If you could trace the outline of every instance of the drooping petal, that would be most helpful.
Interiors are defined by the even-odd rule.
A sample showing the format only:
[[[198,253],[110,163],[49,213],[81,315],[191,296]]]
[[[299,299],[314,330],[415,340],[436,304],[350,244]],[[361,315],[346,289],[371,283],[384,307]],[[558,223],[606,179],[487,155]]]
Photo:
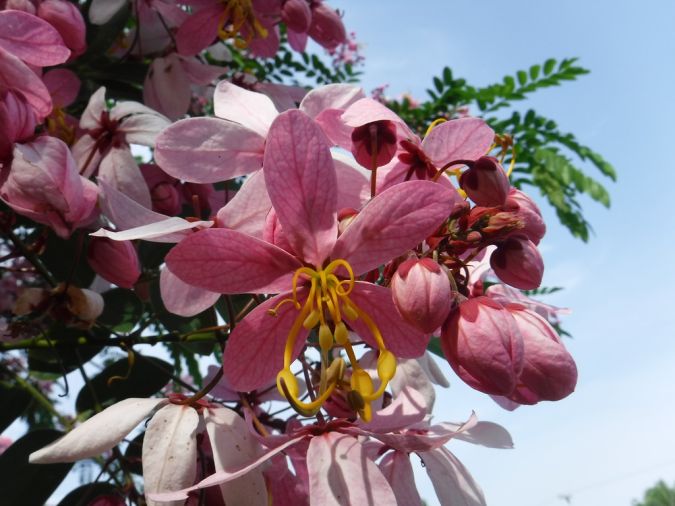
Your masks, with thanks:
[[[297,110],[290,110],[279,115],[270,128],[263,163],[265,180],[269,196],[284,231],[293,249],[306,261],[318,266],[327,258],[335,243],[337,232],[337,180],[331,154],[325,136],[318,125],[302,112]]]
[[[301,265],[297,259],[274,245],[233,230],[221,229],[208,229],[193,234],[179,243],[166,257],[166,261],[173,273],[185,282],[214,292],[235,294],[242,293],[277,293],[290,287],[292,275]]]
[[[394,186],[386,190],[369,202],[339,238],[331,255],[333,259],[340,258],[348,260],[356,276],[386,263],[416,246],[434,232],[450,214],[456,200],[461,198],[456,191],[429,181],[412,181]]]
[[[250,463],[262,454],[261,447],[249,432],[245,422],[235,411],[225,408],[204,409],[204,419],[211,446],[213,453],[216,472],[240,467]],[[257,506],[268,506],[267,490],[262,470],[258,468],[237,479],[220,485],[221,494],[226,505]]]
[[[271,99],[264,94],[247,90],[227,81],[220,81],[214,93],[214,111],[216,116],[239,124],[255,132],[262,137],[266,136],[271,125],[278,113]]]
[[[218,226],[235,230],[257,238],[262,238],[266,218],[270,211],[272,205],[267,192],[262,171],[257,171],[248,178],[233,198],[217,212]]]
[[[275,308],[282,300],[290,298],[292,293],[287,292],[269,299],[255,308],[238,324],[229,336],[223,358],[223,365],[225,376],[234,389],[245,392],[253,390],[269,385],[283,367],[284,351],[289,333],[299,311],[290,303],[285,303],[278,308],[276,316],[269,315],[268,310]],[[304,345],[308,332],[302,325],[295,339],[293,359],[297,358]],[[301,294],[307,295],[302,290]]]
[[[180,63],[180,58],[175,52],[165,58],[161,57],[153,59],[145,79],[143,89],[143,101],[152,108],[163,113],[172,120],[176,120],[187,112],[190,106],[191,94],[190,82]]]
[[[371,98],[363,98],[351,104],[342,115],[342,121],[349,126],[355,128],[370,123],[378,121],[391,121],[395,123],[398,128],[402,128],[408,131],[408,128],[400,117],[381,103]]]
[[[207,183],[223,181],[261,169],[263,159],[264,139],[252,130],[238,124],[213,118],[189,118],[177,122],[164,130],[156,139],[155,159],[164,171],[176,178],[199,183]]]
[[[512,437],[506,429],[500,425],[492,422],[480,421],[473,426],[456,435],[455,438],[461,440],[490,448],[510,449],[514,447]]]
[[[356,305],[372,319],[379,329],[387,348],[397,357],[410,358],[418,357],[424,353],[430,336],[423,334],[415,327],[406,322],[400,315],[393,302],[390,290],[384,287],[364,282],[356,282],[349,297]],[[377,344],[368,327],[361,318],[351,321],[347,321],[357,334],[372,347],[377,348]]]
[[[0,33],[0,46],[7,51],[29,64],[40,67],[57,65],[66,61],[70,55],[70,51],[65,45],[62,38],[54,27],[46,21],[36,16],[22,11],[9,9],[0,12],[0,25],[3,29]]]
[[[75,461],[96,456],[116,445],[157,407],[166,403],[166,399],[154,398],[150,399],[128,398],[111,406],[90,418],[64,436],[53,443],[31,454],[28,460],[32,463],[44,463],[44,464]]]
[[[220,296],[219,293],[208,291],[185,283],[178,278],[165,266],[160,273],[160,289],[163,303],[167,310],[175,314],[186,317],[194,316],[200,313],[215,304]]]
[[[425,468],[431,480],[440,504],[456,506],[487,506],[482,490],[459,460],[445,448],[439,448],[428,452],[424,452],[419,454],[425,464]]]
[[[90,234],[99,237],[107,237],[114,240],[125,241],[141,239],[153,242],[168,243],[177,243],[192,233],[192,230],[201,226],[210,226],[213,222],[205,221],[190,222],[182,218],[175,217],[164,219],[160,221],[116,232],[104,229],[100,229]]]
[[[455,160],[474,160],[486,154],[494,139],[494,131],[480,118],[461,118],[442,123],[436,126],[422,142],[422,147],[424,151],[434,163],[439,168]]]
[[[150,209],[152,206],[152,201],[148,187],[134,158],[130,150],[127,146],[122,146],[118,147],[114,146],[102,159],[99,167],[98,178],[99,181],[104,181],[109,185],[132,199],[144,207]]]
[[[355,437],[334,432],[328,432],[311,439],[306,460],[311,463],[309,467],[310,489],[310,503],[325,506],[396,506],[397,502],[393,492],[386,479],[375,463],[368,459],[361,445]]]
[[[422,506],[423,503],[420,497],[415,484],[413,471],[409,455],[404,452],[395,451],[387,454],[385,456],[379,464],[379,468],[388,481],[393,491],[399,505],[414,506]]]
[[[157,412],[149,422],[143,439],[142,458],[143,476],[145,493],[162,492],[180,489],[188,486],[194,482],[197,469],[197,443],[196,432],[199,425],[199,416],[196,410],[188,405],[168,404]],[[160,504],[148,498],[148,506],[155,506]],[[182,501],[168,503],[172,506],[181,506]]]

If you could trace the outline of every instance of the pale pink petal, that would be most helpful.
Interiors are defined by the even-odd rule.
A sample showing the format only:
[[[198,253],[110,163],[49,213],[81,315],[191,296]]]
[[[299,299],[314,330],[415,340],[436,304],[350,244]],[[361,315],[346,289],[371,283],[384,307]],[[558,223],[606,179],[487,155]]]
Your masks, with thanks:
[[[190,317],[198,314],[214,305],[220,296],[220,294],[189,285],[183,282],[169,271],[168,267],[164,267],[160,273],[160,291],[164,305],[169,312],[186,317]]]
[[[301,32],[296,32],[289,29],[287,32],[289,44],[294,51],[299,52],[304,52],[306,48],[308,37],[307,33]]]
[[[217,117],[238,123],[257,133],[262,137],[265,137],[278,112],[270,98],[262,93],[250,91],[226,81],[220,81],[214,93],[214,112]]]
[[[64,44],[63,39],[52,25],[36,16],[17,10],[5,10],[0,12],[0,25],[3,29],[0,33],[0,47],[27,63],[39,67],[51,66],[63,63],[67,60],[71,52]]]
[[[178,217],[172,217],[156,222],[116,232],[104,229],[100,229],[92,233],[91,236],[106,237],[117,241],[140,240],[144,240],[152,242],[167,243],[177,243],[193,233],[193,229],[198,229],[211,226],[214,223],[210,221],[199,221],[191,222]]]
[[[342,121],[347,125],[353,128],[377,121],[384,121],[386,120],[394,122],[398,127],[407,128],[401,118],[381,103],[371,98],[361,98],[349,106],[342,115]]]
[[[278,308],[276,316],[268,315],[268,310],[273,309],[283,300],[291,297],[291,293],[286,292],[269,299],[255,308],[235,327],[228,339],[223,358],[223,367],[225,376],[234,389],[245,392],[268,386],[282,369],[284,352],[289,333],[294,324],[299,311],[290,303],[285,303]],[[297,334],[292,359],[296,358],[304,346],[308,332],[301,324]],[[303,289],[301,295],[307,295]]]
[[[213,118],[189,118],[177,122],[163,131],[156,139],[155,159],[158,165],[166,172],[174,177],[192,182],[207,183],[223,181],[261,169],[263,159],[264,139],[254,132],[238,124]]]
[[[192,83],[202,85],[204,86],[210,84],[224,73],[226,69],[222,67],[202,63],[198,58],[186,57],[180,57],[179,62],[183,69],[183,70]]]
[[[272,83],[256,83],[255,89],[270,97],[276,109],[280,112],[290,109],[295,109],[303,98],[308,93],[305,88],[298,86],[287,85]]]
[[[81,116],[80,123],[80,128],[87,130],[95,130],[101,126],[100,122],[103,112],[107,111],[106,98],[105,100],[106,88],[104,87],[100,87],[92,94],[86,107]]]
[[[134,158],[130,150],[127,146],[114,147],[102,158],[99,168],[98,177],[98,181],[103,181],[132,199],[144,207],[148,208],[152,208],[152,201],[148,187]]]
[[[310,503],[323,506],[396,506],[397,502],[393,492],[386,479],[377,466],[365,456],[363,448],[355,437],[334,432],[328,432],[311,439],[307,455],[307,461],[312,464],[309,466],[310,490]]]
[[[326,109],[335,109],[344,110],[358,100],[366,97],[362,87],[351,84],[338,83],[322,86],[312,90],[307,94],[299,105],[299,109],[306,113],[310,117],[315,118]]]
[[[320,125],[325,134],[331,142],[333,146],[338,146],[350,151],[352,146],[351,135],[353,128],[344,124],[341,118],[343,111],[339,109],[327,109],[314,118],[316,123]]]
[[[391,486],[397,501],[399,505],[414,506],[422,506],[423,504],[418,492],[415,484],[413,471],[409,455],[404,452],[396,451],[387,454],[379,464],[379,468]]]
[[[127,120],[131,118],[127,118],[138,115],[156,116],[156,118],[163,119],[165,123],[170,123],[163,116],[156,111],[138,102],[132,101],[121,101],[116,103],[110,111],[110,119],[115,120]],[[157,127],[161,129],[161,125]]]
[[[165,58],[155,58],[150,65],[143,87],[143,100],[145,104],[162,113],[172,120],[176,120],[188,111],[192,95],[189,80],[180,63],[180,57],[173,53]]]
[[[378,411],[374,411],[370,422],[363,424],[363,427],[369,431],[386,434],[390,432],[399,431],[423,421],[427,414],[426,401],[423,395],[412,388],[408,387],[396,394],[392,403],[385,408]]]
[[[156,112],[152,111],[152,113],[145,114],[135,114],[124,118],[120,124],[119,131],[124,133],[126,142],[150,147],[154,147],[156,138],[161,131],[170,125],[170,121],[164,116]],[[111,117],[115,110],[111,111]]]
[[[81,81],[73,71],[63,68],[53,69],[45,73],[42,77],[44,83],[51,94],[54,106],[59,107],[65,107],[73,103],[77,97],[81,85]]]
[[[370,182],[358,167],[353,159],[341,153],[332,153],[337,179],[337,206],[338,210],[346,208],[360,209],[364,203],[370,198]]]
[[[176,34],[176,41],[178,50],[181,55],[188,56],[192,56],[198,53],[210,45],[217,36],[219,20],[224,8],[221,3],[210,2],[212,5],[202,9],[192,15],[185,21],[180,26]]]
[[[461,118],[442,123],[433,128],[422,142],[422,148],[438,168],[456,160],[474,160],[486,154],[494,139],[494,131],[480,118]]]
[[[506,429],[500,425],[492,422],[481,421],[477,423],[472,427],[463,431],[454,437],[457,439],[491,448],[510,449],[514,447],[512,437]]]
[[[208,229],[195,233],[181,241],[166,257],[166,261],[171,271],[184,282],[215,292],[235,294],[244,293],[277,293],[290,287],[292,275],[301,265],[297,259],[276,246],[233,230],[221,229]]]
[[[0,89],[7,90],[16,90],[21,94],[34,110],[40,121],[52,111],[52,101],[48,90],[39,77],[25,64],[18,58],[1,47],[0,48]]]
[[[430,336],[423,334],[415,327],[406,322],[400,315],[393,302],[390,290],[384,287],[364,282],[356,282],[353,290],[349,297],[356,305],[372,319],[379,329],[387,348],[397,357],[410,358],[418,357],[424,353]],[[376,341],[362,318],[351,321],[347,320],[348,324],[354,329],[357,334],[373,348],[377,348]]]
[[[428,352],[427,352],[416,360],[422,368],[431,382],[444,388],[448,388],[450,384],[441,369],[436,362],[432,355]]]
[[[249,433],[245,421],[235,412],[226,408],[206,408],[203,415],[213,454],[215,467],[217,472],[244,466],[262,455],[262,449],[253,436]],[[268,495],[264,477],[261,469],[254,469],[244,476],[220,485],[221,493],[225,504],[248,506],[268,506]]]
[[[127,0],[93,0],[89,10],[89,19],[92,24],[97,25],[102,25],[106,23],[119,11],[126,5]]]
[[[369,271],[393,259],[418,245],[441,226],[450,214],[457,199],[461,199],[457,192],[430,181],[412,181],[397,185],[386,190],[370,201],[351,223],[337,241],[331,258],[343,258],[350,263],[356,275]]]
[[[217,485],[239,478],[264,463],[290,446],[294,445],[304,439],[304,436],[291,439],[263,455],[245,467],[240,468],[227,471],[219,471],[191,487],[181,490],[173,492],[155,493],[148,494],[150,498],[156,501],[168,501],[186,499],[188,498],[188,493],[192,491]]]
[[[166,403],[166,399],[155,398],[151,399],[128,398],[111,406],[90,418],[53,443],[31,454],[28,460],[32,463],[48,463],[71,462],[97,456],[119,443],[143,420],[149,416],[151,412],[159,406]]]
[[[440,504],[456,506],[485,506],[486,502],[482,490],[459,460],[445,448],[441,448],[419,454],[425,464],[425,468],[431,480]]]
[[[218,211],[217,218],[219,227],[232,229],[260,239],[263,234],[266,218],[271,208],[271,202],[268,196],[262,171],[257,171],[248,178],[234,197],[223,207]]]
[[[188,486],[194,482],[197,469],[197,441],[196,434],[200,421],[199,415],[195,409],[188,405],[168,404],[157,412],[149,422],[143,439],[142,458],[144,489],[146,494],[180,489]],[[158,506],[158,502],[148,499],[148,506]],[[170,506],[182,506],[182,500],[170,503]]]
[[[432,411],[435,400],[435,390],[427,375],[419,363],[417,359],[402,359],[398,361],[395,375],[390,384],[395,399],[404,389],[409,388],[420,394],[423,400],[424,409],[429,415]]]
[[[294,250],[307,262],[319,266],[327,258],[334,246],[337,234],[337,180],[331,155],[325,136],[319,127],[305,114],[298,110],[290,110],[279,115],[270,129],[264,155],[264,175],[269,196],[286,236]]]

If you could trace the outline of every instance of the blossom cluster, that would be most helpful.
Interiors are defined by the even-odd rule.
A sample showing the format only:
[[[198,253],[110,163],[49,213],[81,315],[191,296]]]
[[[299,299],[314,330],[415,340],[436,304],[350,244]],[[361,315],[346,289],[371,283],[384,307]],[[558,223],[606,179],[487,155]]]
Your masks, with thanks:
[[[427,349],[438,341],[448,365],[462,381],[508,408],[565,398],[576,388],[576,366],[555,329],[558,310],[524,295],[541,285],[544,265],[537,247],[547,228],[534,200],[511,185],[512,141],[475,116],[433,121],[422,139],[392,110],[351,84],[331,84],[313,89],[218,79],[224,72],[215,62],[219,50],[245,51],[258,59],[275,56],[283,37],[294,50],[304,51],[308,36],[343,60],[357,57],[338,14],[320,0],[228,1],[91,1],[87,19],[95,25],[106,25],[125,8],[135,12],[135,26],[122,31],[109,53],[121,59],[131,55],[149,62],[141,102],[110,98],[105,87],[81,91],[79,58],[86,54],[85,20],[75,4],[61,0],[9,1],[0,15],[0,198],[5,205],[0,225],[9,242],[3,245],[3,284],[12,288],[2,300],[4,342],[26,337],[25,318],[49,319],[77,329],[93,329],[104,308],[103,293],[113,285],[146,296],[148,280],[157,277],[163,306],[172,313],[189,319],[232,297],[247,297],[247,307],[219,328],[227,330],[221,366],[212,371],[208,387],[194,395],[172,392],[157,398],[125,398],[94,415],[60,439],[31,455],[33,463],[73,462],[106,453],[149,417],[142,445],[143,487],[148,504],[423,504],[413,478],[412,456],[422,459],[441,504],[485,504],[480,487],[446,445],[452,438],[493,448],[510,448],[513,442],[504,428],[471,415],[462,423],[433,421],[434,386],[448,386],[447,378]],[[99,277],[90,287],[44,276],[40,269],[21,271],[51,233],[64,240],[78,236],[82,258]],[[171,248],[155,266],[145,265],[137,249],[142,243],[164,243]],[[185,117],[196,102],[212,103],[214,116]],[[34,230],[32,249],[20,248],[15,231]],[[139,164],[131,145],[148,147],[151,159]],[[84,94],[86,104],[78,115],[68,107]]]

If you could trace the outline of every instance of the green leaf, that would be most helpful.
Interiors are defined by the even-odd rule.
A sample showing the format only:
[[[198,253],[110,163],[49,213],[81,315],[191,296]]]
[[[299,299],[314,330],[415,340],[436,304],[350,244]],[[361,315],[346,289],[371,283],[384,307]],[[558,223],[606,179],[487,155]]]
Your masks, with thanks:
[[[522,86],[526,84],[528,80],[528,75],[524,70],[523,72],[522,70],[517,72],[517,76],[519,84]]]
[[[453,78],[451,69],[449,67],[445,67],[442,72],[443,78],[444,83],[448,86],[451,86],[453,82]]]
[[[541,66],[537,64],[530,67],[529,72],[530,77],[533,81],[537,79],[539,76],[541,68]]]
[[[62,432],[50,429],[40,429],[29,432],[10,446],[0,457],[0,489],[2,493],[1,504],[12,505],[41,505],[45,503],[69,472],[73,465],[72,463],[60,464],[28,464],[28,456],[35,451],[51,443],[63,435]]]
[[[438,77],[434,77],[433,80],[434,86],[438,93],[442,93],[444,86],[442,81]]]
[[[436,337],[437,336],[432,336],[427,347],[428,351],[444,359],[445,359],[445,355],[444,355],[441,347],[440,338]]]
[[[115,288],[108,291],[103,294],[104,304],[104,309],[98,321],[118,332],[127,333],[133,329],[139,321],[143,312],[143,304],[134,292],[130,290],[121,288]]]
[[[556,64],[556,60],[551,58],[545,61],[543,68],[544,75],[548,76],[552,73],[555,68]]]
[[[101,408],[124,399],[132,397],[149,397],[157,393],[170,381],[173,371],[173,367],[165,361],[152,357],[145,357],[139,354],[135,354],[135,363],[130,370],[127,358],[120,359],[107,367],[90,381],[88,385],[84,385],[78,394],[76,401],[76,408],[79,413],[91,410],[95,410],[97,403],[94,398],[94,394]],[[120,377],[114,380],[108,382],[112,377]]]

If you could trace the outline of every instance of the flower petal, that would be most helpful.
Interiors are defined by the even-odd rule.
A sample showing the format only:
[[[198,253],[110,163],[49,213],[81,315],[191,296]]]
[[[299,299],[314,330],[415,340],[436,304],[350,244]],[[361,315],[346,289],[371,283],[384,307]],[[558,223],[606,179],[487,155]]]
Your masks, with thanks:
[[[214,112],[217,117],[238,123],[255,132],[261,137],[265,137],[278,112],[270,98],[264,94],[247,90],[227,81],[220,81],[214,93]]]
[[[258,170],[262,166],[264,139],[255,132],[243,126],[214,118],[189,118],[177,122],[167,128],[158,135],[154,155],[158,165],[171,176],[191,182],[208,183],[223,181]]]
[[[41,120],[51,112],[52,108],[52,101],[48,90],[40,78],[24,63],[17,57],[11,53],[0,47],[0,88],[19,91],[34,110]]]
[[[445,448],[439,448],[428,452],[424,452],[419,454],[425,464],[425,468],[431,480],[440,503],[456,506],[486,506],[486,502],[481,489],[466,469],[456,457]]]
[[[178,278],[165,266],[160,273],[160,288],[162,300],[166,309],[172,313],[187,317],[193,316],[198,314],[212,306],[220,297],[219,293],[208,291],[185,283]]]
[[[346,156],[341,153],[332,153],[337,179],[337,206],[338,210],[346,208],[360,209],[365,201],[370,198],[370,185],[368,179],[358,167],[352,158]]]
[[[271,202],[268,196],[262,171],[257,171],[248,178],[233,198],[223,207],[218,211],[217,218],[220,227],[236,230],[257,238],[262,238],[266,220],[272,206]]]
[[[362,426],[370,432],[385,433],[399,431],[423,421],[427,414],[426,403],[423,395],[412,388],[406,388],[396,394],[393,402],[385,408],[374,412],[371,421]]]
[[[480,118],[461,118],[442,123],[433,128],[421,143],[424,151],[434,163],[439,168],[450,162],[457,160],[473,160],[486,154],[494,139],[494,131]]]
[[[278,308],[276,316],[269,315],[267,310],[275,308],[282,300],[292,297],[289,291],[269,299],[255,308],[238,324],[229,336],[223,358],[223,366],[226,378],[234,389],[244,392],[253,390],[269,385],[283,367],[283,355],[289,333],[298,313],[292,303],[285,303]],[[297,357],[304,346],[308,332],[302,325],[295,339],[293,359]],[[302,303],[301,296],[305,291],[301,291],[298,302]]]
[[[414,506],[421,506],[424,504],[420,497],[415,484],[413,471],[409,455],[404,452],[395,451],[387,454],[379,464],[379,467],[391,486],[399,505]]]
[[[337,179],[327,140],[320,127],[301,111],[289,110],[279,115],[270,128],[263,162],[265,180],[269,196],[284,231],[293,249],[306,261],[318,266],[327,258],[335,243],[337,232]]]
[[[303,99],[298,108],[314,119],[326,109],[345,109],[358,100],[366,97],[362,87],[351,84],[341,83],[336,83],[323,86],[310,91]]]
[[[90,418],[61,438],[47,446],[31,454],[28,460],[32,463],[50,463],[71,462],[96,456],[116,445],[157,407],[166,403],[167,399],[151,398],[153,399],[128,398],[111,406]]]
[[[132,199],[144,207],[150,209],[152,206],[152,201],[149,189],[131,152],[128,146],[114,147],[103,157],[100,163],[98,175],[98,181],[104,181],[114,188]]]
[[[156,413],[149,422],[143,439],[142,462],[144,485],[145,493],[175,490],[188,486],[194,482],[197,469],[197,443],[196,432],[200,422],[198,413],[192,406],[184,405],[168,404]],[[148,506],[157,506],[157,502],[147,499]],[[181,506],[182,501],[176,501],[169,506]]]
[[[174,274],[186,283],[215,292],[235,294],[246,293],[277,293],[290,287],[292,274],[302,265],[297,259],[274,245],[233,230],[221,229],[207,229],[188,236],[167,254],[166,263]]]
[[[212,2],[212,6],[208,6],[196,12],[187,18],[180,26],[176,34],[176,41],[178,50],[181,55],[187,56],[191,56],[200,52],[211,44],[217,36],[219,19],[223,13],[224,6],[219,3]]]
[[[350,224],[339,238],[331,255],[333,259],[342,258],[349,262],[356,275],[369,271],[393,259],[418,245],[436,230],[450,214],[456,200],[461,198],[455,191],[430,181],[411,181],[394,186],[386,190],[369,202]]]
[[[0,25],[2,29],[0,36],[0,46],[4,49],[30,65],[41,67],[57,65],[66,61],[70,55],[70,50],[65,46],[62,38],[57,31],[51,24],[36,16],[29,13],[11,9],[0,11]]]
[[[457,439],[491,448],[512,449],[514,446],[512,438],[508,431],[500,425],[492,422],[482,421],[476,423],[473,427],[469,428],[454,437]]]

